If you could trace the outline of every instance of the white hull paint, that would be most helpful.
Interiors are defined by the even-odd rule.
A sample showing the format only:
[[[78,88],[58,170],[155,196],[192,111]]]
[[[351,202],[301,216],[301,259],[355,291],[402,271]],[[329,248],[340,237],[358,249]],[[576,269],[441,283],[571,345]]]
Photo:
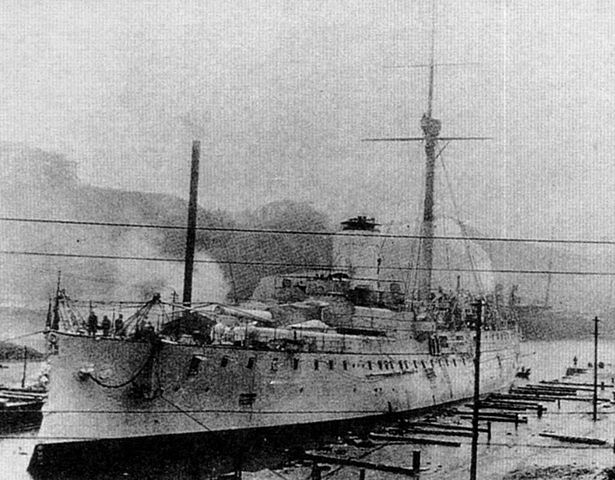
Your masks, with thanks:
[[[314,353],[251,349],[227,345],[184,345],[163,341],[154,354],[151,343],[59,333],[59,352],[53,359],[48,401],[43,410],[44,417],[39,434],[41,445],[74,442],[233,431],[356,419],[395,412],[408,412],[472,397],[474,368],[471,351],[430,355],[423,343],[379,340],[368,345],[361,352],[318,351]],[[481,359],[481,393],[504,389],[511,384],[519,364],[518,332],[509,331],[484,331]],[[98,381],[79,372],[89,370]]]

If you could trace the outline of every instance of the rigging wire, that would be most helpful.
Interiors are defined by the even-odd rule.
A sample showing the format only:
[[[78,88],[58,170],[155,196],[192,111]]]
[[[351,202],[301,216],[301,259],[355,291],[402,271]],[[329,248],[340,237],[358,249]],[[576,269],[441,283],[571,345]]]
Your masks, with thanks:
[[[0,339],[0,343],[8,342],[12,342],[12,341],[40,334],[45,333],[45,330],[39,330],[32,332],[15,336],[6,338]]]
[[[224,439],[215,431],[210,428],[205,424],[175,403],[163,395],[160,395],[160,398],[176,409],[180,413],[185,415],[207,431],[208,432],[214,435],[223,443],[229,444],[231,442],[224,441]],[[287,477],[274,470],[267,468],[264,463],[259,460],[253,455],[253,461],[272,473],[282,480],[289,480]],[[229,445],[235,448],[238,453],[240,450],[238,449],[239,445],[231,445],[233,444]]]
[[[457,222],[462,230],[462,236],[466,237],[467,232],[464,223],[461,219],[461,212],[458,205],[446,167],[442,153],[443,151],[450,142],[447,142],[441,150],[439,157],[444,174],[445,179],[448,186],[451,201],[457,217]],[[475,263],[468,244],[468,240],[463,243],[472,271],[475,283],[482,295],[486,294],[484,286],[480,278],[476,272]]]
[[[104,260],[119,260],[142,261],[160,262],[183,263],[183,259],[167,257],[148,257],[113,255],[91,254],[76,254],[53,252],[43,252],[19,250],[0,250],[0,255],[16,255],[47,257],[76,258],[82,258]],[[592,271],[554,270],[550,271],[542,269],[514,269],[510,268],[476,269],[457,267],[451,269],[435,267],[431,271],[442,271],[489,273],[533,274],[544,275],[548,273],[555,275],[590,276],[615,276],[615,271]],[[213,260],[195,259],[194,263],[213,264],[224,264],[277,267],[290,267],[319,269],[328,271],[337,268],[333,265],[321,264],[308,264],[284,262],[227,261],[221,260]],[[397,266],[382,266],[382,270],[396,270],[407,271],[406,267]],[[356,267],[373,268],[373,266],[360,265]],[[421,267],[416,268],[420,271],[425,269]]]
[[[615,240],[573,239],[506,237],[490,237],[474,236],[470,237],[458,236],[445,237],[441,236],[433,236],[434,240],[470,241],[501,242],[528,243],[563,244],[598,245],[606,245],[615,246]],[[196,227],[197,231],[282,235],[325,236],[373,236],[373,234],[356,231],[318,231],[250,228],[224,227]],[[186,226],[154,224],[122,223],[50,219],[15,217],[0,217],[0,221],[12,222],[69,225],[113,227],[157,229],[186,230]],[[420,235],[408,234],[396,234],[388,233],[378,235],[382,237],[419,240],[424,238]]]

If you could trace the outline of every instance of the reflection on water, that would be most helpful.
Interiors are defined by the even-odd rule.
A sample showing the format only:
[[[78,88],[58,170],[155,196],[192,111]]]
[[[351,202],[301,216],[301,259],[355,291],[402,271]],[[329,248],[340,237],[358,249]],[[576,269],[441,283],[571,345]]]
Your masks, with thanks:
[[[61,477],[56,474],[52,478],[86,478],[92,480],[151,478],[158,480],[208,478],[217,478],[220,473],[230,471],[235,463],[241,461],[244,471],[261,471],[265,468],[278,468],[294,456],[294,447],[305,444],[306,436],[297,437],[291,434],[283,438],[260,438],[248,448],[243,449],[242,459],[231,457],[228,452],[235,446],[224,441],[202,444],[143,445],[139,452],[132,449],[115,458],[110,458],[104,470],[66,474]],[[527,342],[522,345],[522,364],[532,369],[531,381],[560,378],[576,355],[579,366],[587,366],[593,359],[593,343],[589,341],[559,341],[555,342]],[[3,478],[32,480],[26,470],[32,450],[36,441],[36,431],[0,436],[0,472]],[[0,369],[0,383],[19,382],[21,378],[21,364],[15,363],[8,369]],[[599,360],[607,364],[615,364],[615,342],[602,342],[599,351]],[[325,439],[322,434],[314,436],[310,442],[328,443],[338,433],[330,431]],[[102,451],[86,452],[93,457],[107,454]],[[35,378],[39,370],[32,367],[30,377]],[[527,455],[531,456],[532,452],[528,450]]]
[[[594,348],[593,341],[573,341],[569,340],[554,342],[526,342],[522,344],[522,362],[532,368],[531,380],[534,381],[554,379],[562,377],[565,373],[567,367],[572,366],[573,358],[577,357],[579,367],[586,367],[593,362],[594,354]],[[598,349],[599,362],[603,362],[608,366],[615,365],[615,341],[600,341]]]

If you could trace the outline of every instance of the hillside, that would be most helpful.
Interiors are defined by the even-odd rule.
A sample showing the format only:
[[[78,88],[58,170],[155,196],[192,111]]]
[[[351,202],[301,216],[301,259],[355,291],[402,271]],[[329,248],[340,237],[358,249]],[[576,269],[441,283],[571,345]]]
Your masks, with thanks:
[[[4,305],[26,305],[44,309],[55,288],[57,272],[61,270],[63,286],[76,298],[143,300],[158,291],[168,298],[174,290],[181,295],[185,238],[183,229],[166,229],[82,226],[4,222],[0,244],[2,250],[79,255],[100,255],[151,258],[146,261],[47,256],[2,255],[0,303]],[[277,273],[303,271],[306,266],[329,265],[332,260],[332,239],[326,236],[241,233],[232,230],[241,228],[308,231],[329,231],[337,227],[325,214],[304,203],[286,201],[260,206],[239,215],[199,208],[198,226],[224,229],[228,231],[198,231],[197,236],[197,263],[195,273],[194,298],[220,301],[248,299],[260,278]],[[15,145],[0,146],[0,160],[3,166],[0,187],[0,215],[30,218],[54,218],[98,222],[169,225],[186,225],[187,201],[168,195],[100,188],[78,181],[75,166],[59,155]],[[558,271],[615,270],[615,257],[606,250],[568,250],[543,244],[474,241],[469,247],[462,242],[436,242],[434,284],[453,288],[457,281],[457,274],[447,269],[546,270],[549,266]],[[611,307],[610,277],[553,275],[550,302],[561,310],[583,311],[600,315]],[[407,268],[416,260],[416,240],[385,238],[378,245],[383,278],[398,278],[411,286],[415,280]],[[527,303],[544,299],[547,275],[541,274],[486,273],[478,277],[486,290],[500,282],[507,291],[512,284],[518,284],[521,297]],[[534,338],[548,338],[548,329],[579,333],[576,318],[554,313],[541,321],[556,326],[552,328],[525,326]],[[473,289],[477,276],[469,271],[459,275],[462,287]],[[456,232],[439,220],[440,234],[450,235]],[[465,226],[471,236],[482,235]],[[472,252],[473,261],[468,260],[468,249]],[[410,232],[406,226],[400,232]]]
[[[0,342],[0,361],[23,361],[24,357],[24,348],[25,350],[27,360],[42,360],[45,356],[40,352],[30,347],[26,347],[8,342]]]
[[[174,290],[181,295],[185,233],[183,229],[164,229],[24,223],[4,223],[0,246],[3,250],[89,255],[148,257],[151,261],[11,255],[2,257],[0,303],[45,306],[55,287],[57,272],[61,270],[62,284],[76,298],[146,299],[156,291],[168,297]],[[186,224],[187,201],[168,195],[108,189],[90,186],[77,180],[74,165],[57,155],[21,146],[5,145],[0,151],[3,178],[0,184],[0,214],[13,217],[68,219],[77,221],[182,226]],[[263,234],[238,234],[232,231],[210,232],[201,230],[197,232],[194,298],[222,301],[248,298],[260,277],[282,271],[297,271],[304,264],[328,264],[330,260],[330,241],[325,238],[313,239],[307,236],[287,236]],[[199,209],[198,222],[199,227],[310,230],[329,230],[328,219],[308,205],[289,201],[267,205],[247,213],[245,222],[237,223],[227,212]],[[155,260],[160,258],[174,260],[162,262]]]

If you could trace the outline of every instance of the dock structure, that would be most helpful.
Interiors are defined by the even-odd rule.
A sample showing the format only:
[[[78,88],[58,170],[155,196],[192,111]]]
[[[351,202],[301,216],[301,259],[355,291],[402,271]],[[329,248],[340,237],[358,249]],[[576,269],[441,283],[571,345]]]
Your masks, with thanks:
[[[468,446],[473,434],[480,434],[481,445],[491,443],[491,434],[514,428],[519,431],[518,435],[526,435],[529,430],[522,427],[544,415],[548,415],[550,409],[561,409],[561,402],[565,400],[571,402],[570,408],[571,412],[581,412],[581,405],[592,401],[592,384],[579,380],[574,382],[563,379],[526,383],[511,387],[507,393],[503,392],[492,393],[480,396],[478,402],[462,402],[436,414],[426,415],[412,418],[404,417],[371,433],[360,442],[355,441],[352,445],[368,449],[368,453],[351,458],[341,458],[329,455],[328,452],[316,453],[307,459],[312,459],[316,462],[344,466],[354,466],[361,469],[358,480],[365,480],[365,471],[370,469],[416,476],[415,472],[421,469],[400,465],[390,465],[383,463],[381,457],[376,461],[366,461],[364,457],[382,448],[395,445],[420,446],[423,453],[428,455],[432,449],[447,449]],[[602,438],[568,434],[556,430],[537,433],[539,437],[552,440],[556,449],[558,442],[570,444],[569,448],[604,448],[612,443]],[[597,386],[601,390],[615,390],[615,382],[602,382]],[[478,420],[475,430],[468,420]],[[598,402],[608,402],[607,398],[598,398]],[[493,432],[492,425],[501,424]],[[536,447],[545,446],[537,442]],[[613,441],[613,450],[615,453],[615,441]]]
[[[42,418],[41,411],[48,395],[43,391],[26,388],[0,388],[0,431],[11,431],[30,430],[33,426],[38,427]]]

